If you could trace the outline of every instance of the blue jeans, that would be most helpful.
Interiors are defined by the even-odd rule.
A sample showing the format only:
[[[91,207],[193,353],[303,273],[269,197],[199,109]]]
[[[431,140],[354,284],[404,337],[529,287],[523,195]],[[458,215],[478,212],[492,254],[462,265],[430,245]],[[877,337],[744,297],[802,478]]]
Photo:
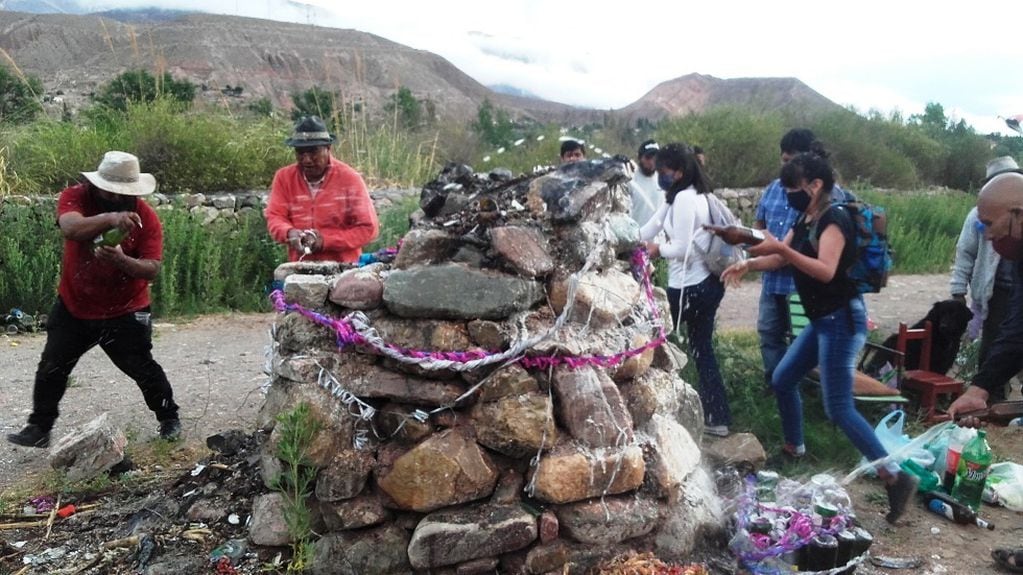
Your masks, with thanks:
[[[772,382],[781,418],[784,437],[787,444],[799,446],[804,444],[803,431],[802,405],[799,387],[805,375],[815,367],[820,366],[822,394],[827,417],[842,430],[856,448],[871,461],[884,457],[888,454],[875,435],[873,429],[854,406],[852,388],[856,357],[866,341],[866,311],[862,297],[855,297],[844,307],[831,314],[811,321],[793,343],[775,370]]]
[[[699,381],[698,387],[706,424],[714,426],[731,425],[731,416],[726,393],[712,344],[713,329],[717,310],[724,294],[724,286],[717,276],[710,274],[705,280],[698,284],[680,289],[668,288],[667,292],[674,326],[678,324],[680,316],[686,327],[689,351],[696,363]]]
[[[766,385],[770,386],[772,382],[774,371],[784,356],[789,345],[788,338],[791,326],[787,295],[772,294],[762,290],[759,302],[759,313],[757,327]]]

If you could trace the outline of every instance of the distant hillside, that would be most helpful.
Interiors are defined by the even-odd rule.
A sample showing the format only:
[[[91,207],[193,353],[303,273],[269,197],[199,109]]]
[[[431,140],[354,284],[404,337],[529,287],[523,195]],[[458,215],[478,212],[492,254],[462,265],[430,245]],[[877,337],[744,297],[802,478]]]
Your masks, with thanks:
[[[659,84],[638,100],[619,111],[627,117],[657,120],[665,117],[686,115],[703,111],[713,107],[727,105],[741,106],[758,110],[775,110],[788,108],[828,110],[842,108],[796,78],[746,78],[722,79],[712,76],[693,73]]]
[[[92,13],[88,15],[112,19],[127,23],[154,23],[175,20],[187,15],[197,13],[193,11],[153,8],[136,8],[132,9],[115,9]]]
[[[138,68],[167,72],[205,87],[199,96],[210,102],[223,102],[222,87],[241,87],[241,101],[267,97],[278,107],[290,108],[292,94],[316,86],[340,93],[345,102],[364,102],[368,110],[381,110],[399,87],[407,87],[418,98],[431,100],[440,117],[463,121],[473,119],[485,98],[508,110],[513,117],[573,125],[592,124],[617,115],[655,120],[668,116],[689,114],[727,103],[765,109],[838,107],[795,78],[750,78],[725,80],[695,73],[662,83],[637,101],[618,111],[594,110],[540,99],[511,85],[484,86],[435,53],[419,50],[361,31],[232,16],[153,9],[119,10],[99,15],[41,14],[0,11],[0,45],[22,70],[41,78],[48,92],[73,109],[89,104],[89,94],[124,70]],[[0,6],[24,5],[36,9],[73,9],[78,5],[72,0],[0,0]]]

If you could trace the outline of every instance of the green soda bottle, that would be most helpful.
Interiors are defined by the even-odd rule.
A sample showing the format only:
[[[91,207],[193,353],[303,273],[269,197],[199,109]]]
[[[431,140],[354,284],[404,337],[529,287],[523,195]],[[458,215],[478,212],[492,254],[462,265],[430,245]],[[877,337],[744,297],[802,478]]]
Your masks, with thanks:
[[[952,493],[954,499],[969,507],[975,512],[979,510],[984,489],[992,459],[992,453],[986,441],[986,431],[979,430],[977,436],[964,446],[957,469],[955,482]]]
[[[92,250],[94,251],[102,246],[107,246],[112,247],[118,245],[127,237],[128,233],[118,227],[114,227],[107,230],[95,238],[92,243]]]

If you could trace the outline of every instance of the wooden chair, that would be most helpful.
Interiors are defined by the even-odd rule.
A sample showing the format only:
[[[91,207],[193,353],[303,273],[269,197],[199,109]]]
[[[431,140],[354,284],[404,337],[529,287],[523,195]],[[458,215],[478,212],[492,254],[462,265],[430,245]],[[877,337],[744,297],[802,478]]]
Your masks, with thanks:
[[[905,357],[908,343],[912,341],[920,341],[921,349],[918,369],[903,369],[900,386],[904,390],[910,390],[920,395],[920,408],[924,415],[926,422],[941,418],[935,416],[935,407],[938,396],[949,395],[952,400],[962,394],[964,385],[962,381],[929,370],[932,347],[932,322],[926,321],[923,328],[910,328],[904,323],[899,324],[897,343],[897,350]]]
[[[877,374],[867,374],[864,369],[872,355],[880,352],[895,358],[894,372],[890,376],[900,378],[901,374],[903,352],[867,341],[857,363],[854,378],[854,400],[861,402],[865,402],[889,404],[900,404],[909,403],[908,399],[900,395],[889,395],[875,390],[881,390],[887,392],[885,383],[877,379]],[[794,293],[789,298],[790,334],[790,342],[803,331],[810,322],[798,295]],[[819,385],[820,381],[819,369],[815,368],[806,376],[806,380]],[[857,394],[857,389],[868,389],[869,391]]]

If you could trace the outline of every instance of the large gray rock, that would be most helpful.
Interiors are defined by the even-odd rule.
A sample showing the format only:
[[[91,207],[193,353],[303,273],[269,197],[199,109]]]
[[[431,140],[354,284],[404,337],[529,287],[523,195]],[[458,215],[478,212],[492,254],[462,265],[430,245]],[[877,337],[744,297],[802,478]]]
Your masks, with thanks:
[[[122,431],[111,422],[107,413],[103,413],[79,429],[73,429],[61,438],[50,448],[49,461],[53,468],[64,472],[70,481],[79,481],[91,479],[109,470],[123,460],[127,439]]]
[[[541,457],[531,482],[536,499],[554,503],[568,503],[601,496],[624,493],[638,488],[644,480],[645,466],[642,450],[639,446],[631,445],[622,449],[601,449],[591,451],[566,444],[557,447],[551,452]]]
[[[368,530],[346,531],[328,534],[317,541],[314,545],[314,557],[309,568],[311,575],[393,575],[411,573],[407,552],[409,535],[406,530],[394,525],[390,525]]]
[[[568,269],[579,269],[589,260],[593,261],[596,269],[608,269],[616,262],[615,247],[612,242],[608,241],[605,227],[594,222],[587,221],[575,226],[567,226],[556,230],[559,246],[562,251],[560,263]]]
[[[442,264],[434,266],[392,271],[385,281],[384,301],[390,311],[398,316],[411,318],[422,317],[444,319],[503,319],[514,313],[528,309],[541,300],[544,294],[542,287],[537,282],[488,271],[473,269],[457,264]]]
[[[382,266],[376,265],[346,271],[336,278],[330,290],[329,297],[330,301],[344,308],[359,310],[368,310],[380,307],[383,302],[383,282],[379,274]]]
[[[535,454],[543,447],[550,449],[556,443],[558,435],[554,420],[552,405],[547,395],[538,393],[529,393],[520,395],[504,397],[495,401],[477,404],[472,411],[472,418],[477,434],[477,442],[500,453],[513,457],[524,457]]]
[[[518,273],[524,276],[535,278],[545,276],[554,270],[554,262],[549,253],[549,247],[546,239],[539,229],[531,227],[515,226],[505,226],[491,229],[492,246],[499,256]]]
[[[608,223],[609,229],[613,237],[613,242],[616,252],[623,256],[627,255],[639,245],[640,241],[640,229],[638,223],[626,214],[612,214],[608,219]]]
[[[580,276],[571,318],[580,323],[588,323],[595,328],[617,327],[632,311],[641,300],[641,292],[638,284],[629,274],[612,269],[602,272],[591,271]],[[571,278],[552,282],[550,298],[556,312],[561,313],[567,304],[568,294]]]
[[[226,209],[235,210],[237,200],[235,196],[231,194],[222,194],[213,197],[212,202],[213,207],[220,209]]]
[[[436,512],[426,516],[418,525],[412,536],[408,551],[410,562],[415,569],[426,569],[459,563],[485,557],[490,557],[524,548],[537,538],[537,524],[533,516],[519,506],[498,506],[486,504],[460,509]]]
[[[599,545],[610,545],[650,533],[657,525],[660,515],[659,507],[655,501],[633,496],[619,496],[573,503],[557,508],[556,512],[561,529],[570,537],[578,542]]]
[[[251,525],[249,527],[249,539],[253,544],[265,546],[282,546],[290,544],[293,539],[289,532],[285,519],[285,498],[279,493],[270,493],[257,496],[253,501]]]
[[[533,181],[527,194],[527,205],[534,214],[544,214],[556,223],[570,223],[585,218],[595,220],[608,213],[612,206],[611,185],[628,181],[630,177],[626,172],[623,163],[598,159],[561,165],[558,170]]]
[[[309,308],[321,308],[325,305],[330,289],[330,285],[326,276],[316,274],[306,275],[293,274],[285,278],[283,291],[286,299],[289,303],[296,304]]]
[[[590,447],[608,447],[625,445],[631,442],[633,437],[632,420],[617,386],[603,371],[587,366],[574,369],[560,367],[555,369],[552,384],[558,400],[558,414],[560,423],[576,438]]]
[[[488,456],[481,450],[477,443],[460,430],[456,429],[435,434],[395,460],[389,467],[378,474],[378,485],[391,499],[397,508],[425,512],[487,497],[493,492],[498,476],[498,472]]]

